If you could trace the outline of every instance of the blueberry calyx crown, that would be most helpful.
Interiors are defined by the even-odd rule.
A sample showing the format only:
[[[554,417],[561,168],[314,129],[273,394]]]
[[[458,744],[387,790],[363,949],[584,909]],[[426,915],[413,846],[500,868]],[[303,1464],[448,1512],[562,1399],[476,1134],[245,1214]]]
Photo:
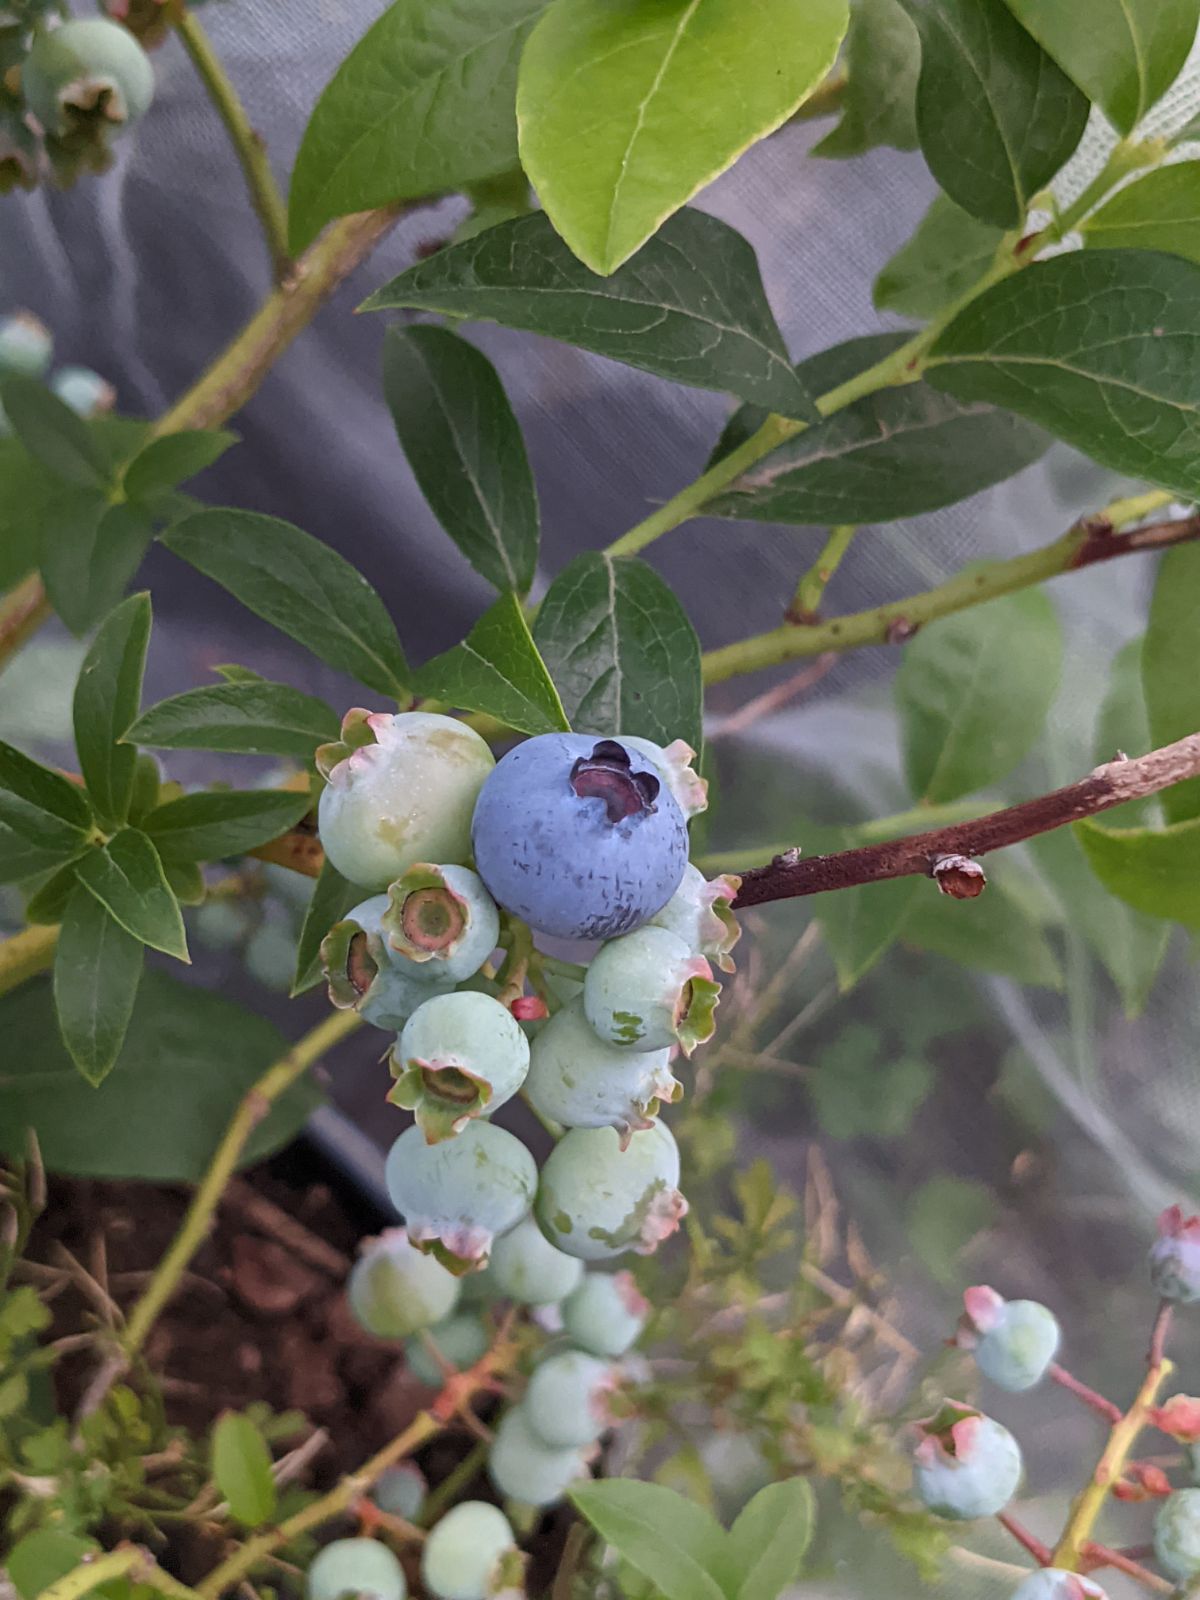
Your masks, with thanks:
[[[632,758],[622,745],[611,739],[597,741],[590,755],[579,757],[572,766],[570,780],[573,791],[579,798],[599,798],[604,802],[609,823],[614,825],[630,817],[651,814],[656,811],[656,802],[661,786],[658,778],[649,773],[632,771]]]

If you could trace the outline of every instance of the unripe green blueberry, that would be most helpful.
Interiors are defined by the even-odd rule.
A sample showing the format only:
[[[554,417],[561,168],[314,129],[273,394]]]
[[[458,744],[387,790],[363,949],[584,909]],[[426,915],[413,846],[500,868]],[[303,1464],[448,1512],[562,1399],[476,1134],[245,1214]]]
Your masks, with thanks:
[[[617,1386],[617,1372],[610,1363],[581,1351],[567,1350],[543,1359],[534,1370],[522,1402],[526,1420],[538,1438],[548,1445],[560,1448],[580,1448],[594,1443],[615,1421],[609,1406],[610,1398]]]
[[[116,128],[133,124],[148,110],[154,95],[155,83],[152,65],[144,49],[127,29],[105,18],[70,19],[53,30],[39,28],[21,70],[21,87],[27,105],[49,135],[68,135],[84,121],[101,122]]]
[[[0,318],[0,375],[42,376],[48,368],[53,349],[53,338],[49,330],[37,317],[23,311]]]
[[[362,1537],[336,1540],[320,1550],[309,1567],[306,1577],[307,1600],[338,1600],[347,1596],[361,1596],[368,1600],[406,1600],[407,1584],[399,1560],[389,1548],[376,1540]]]
[[[53,374],[49,387],[60,400],[80,416],[87,419],[112,410],[116,402],[116,391],[108,381],[90,369],[79,366],[65,366]]]
[[[637,1052],[668,1050],[678,1043],[686,1056],[713,1034],[720,986],[714,982],[708,960],[692,953],[685,941],[664,928],[648,926],[605,944],[593,959],[585,978],[583,1002],[587,1020],[602,1040]]]
[[[417,1516],[428,1492],[428,1485],[423,1473],[412,1462],[405,1462],[384,1471],[375,1482],[370,1496],[381,1511],[412,1522]]]
[[[726,972],[733,972],[735,965],[731,953],[741,935],[741,928],[731,908],[742,882],[737,876],[725,874],[708,881],[697,867],[689,862],[678,890],[667,903],[651,920],[650,925],[663,928],[677,935],[696,954],[702,955]]]
[[[1162,1213],[1158,1226],[1159,1235],[1150,1253],[1150,1277],[1155,1290],[1165,1299],[1186,1304],[1200,1302],[1200,1216],[1187,1217],[1177,1204]]]
[[[537,1306],[557,1303],[574,1290],[584,1274],[581,1261],[557,1249],[546,1239],[536,1221],[529,1217],[495,1242],[488,1271],[496,1293],[522,1304]]]
[[[673,1102],[682,1096],[683,1088],[670,1071],[670,1050],[630,1051],[599,1037],[586,1019],[582,997],[563,1006],[540,1030],[532,1043],[526,1092],[536,1111],[566,1127],[594,1128],[613,1127],[626,1139],[631,1130],[649,1128],[661,1102]]]
[[[499,913],[478,875],[463,866],[419,864],[411,868],[388,888],[389,906],[383,918],[383,931],[391,948],[431,974],[438,974],[457,983],[474,975],[494,951],[499,939]]]
[[[1172,1493],[1162,1504],[1155,1519],[1154,1538],[1155,1553],[1159,1563],[1172,1578],[1182,1585],[1200,1576],[1200,1488],[1186,1488]]]
[[[396,1081],[387,1098],[414,1112],[419,1126],[431,1144],[460,1134],[470,1120],[499,1108],[515,1095],[524,1082],[529,1069],[530,1049],[527,1039],[511,1013],[493,997],[467,990],[430,998],[408,1019],[390,1057],[391,1069]]]
[[[697,753],[684,741],[678,738],[665,748],[648,739],[639,736],[617,735],[618,742],[635,750],[652,763],[676,800],[685,817],[689,819],[707,809],[708,801],[708,782],[697,774],[692,765]]]
[[[565,1300],[562,1308],[564,1331],[575,1345],[595,1355],[613,1358],[624,1355],[641,1335],[649,1316],[649,1304],[637,1288],[632,1273],[623,1269],[615,1273],[598,1271],[586,1273],[581,1283]]]
[[[532,1428],[522,1405],[514,1405],[507,1411],[498,1424],[489,1450],[488,1472],[493,1484],[502,1495],[520,1503],[533,1506],[548,1506],[561,1500],[570,1484],[587,1473],[582,1450],[556,1448],[546,1445]]]
[[[923,1437],[914,1457],[914,1489],[919,1499],[935,1514],[955,1521],[996,1515],[1006,1507],[1017,1490],[1023,1470],[1019,1445],[1006,1428],[975,1410],[955,1402],[946,1402],[937,1416],[921,1424]]]
[[[403,1228],[394,1228],[367,1242],[349,1277],[347,1291],[350,1307],[358,1323],[378,1338],[400,1339],[444,1321],[454,1309],[459,1295],[458,1279],[436,1260],[414,1248]]]
[[[374,1026],[398,1032],[419,1007],[435,995],[447,992],[452,983],[392,950],[383,933],[383,918],[388,906],[387,895],[376,895],[358,905],[330,929],[321,945],[321,960],[331,1003],[340,1009],[353,1009]]]
[[[405,1359],[410,1372],[423,1384],[440,1390],[446,1374],[428,1345],[433,1344],[445,1363],[458,1370],[464,1370],[474,1365],[484,1354],[490,1343],[490,1332],[480,1316],[470,1312],[460,1312],[420,1334],[413,1335],[405,1342]]]
[[[500,1575],[506,1557],[515,1550],[515,1536],[507,1519],[497,1506],[482,1501],[466,1501],[452,1508],[430,1531],[422,1548],[421,1575],[424,1587],[440,1600],[488,1600],[501,1588]]]
[[[220,898],[206,900],[191,913],[189,920],[193,932],[200,943],[210,949],[228,949],[241,943],[249,932],[250,918],[244,905],[233,899]]]
[[[649,1129],[636,1130],[623,1150],[619,1134],[612,1128],[571,1128],[557,1144],[543,1167],[536,1203],[536,1216],[548,1239],[565,1252],[585,1260],[607,1259],[630,1249],[648,1255],[676,1230],[688,1207],[677,1187],[681,1165],[675,1140],[662,1122],[654,1122]]]
[[[1062,1569],[1045,1568],[1023,1581],[1013,1595],[1012,1600],[1107,1600],[1106,1592],[1091,1579]]]
[[[392,1202],[405,1218],[409,1236],[419,1248],[431,1253],[457,1275],[485,1266],[495,1237],[508,1231],[527,1215],[537,1189],[537,1168],[531,1154],[515,1136],[485,1120],[472,1120],[456,1138],[429,1145],[419,1127],[408,1128],[394,1143],[386,1161],[386,1182]]]
[[[1058,1321],[1046,1306],[1027,1300],[1007,1301],[986,1285],[970,1288],[964,1294],[965,1314],[958,1341],[962,1347],[973,1349],[980,1371],[994,1383],[1011,1392],[1027,1391],[1042,1380],[1057,1354],[1061,1336]]]
[[[418,863],[464,861],[470,854],[471,819],[480,788],[496,763],[487,744],[478,734],[457,719],[431,713],[411,712],[394,715],[353,710],[344,718],[341,743],[319,749],[317,761],[328,781],[319,803],[319,828],[323,846],[334,867],[351,882],[380,891]]]

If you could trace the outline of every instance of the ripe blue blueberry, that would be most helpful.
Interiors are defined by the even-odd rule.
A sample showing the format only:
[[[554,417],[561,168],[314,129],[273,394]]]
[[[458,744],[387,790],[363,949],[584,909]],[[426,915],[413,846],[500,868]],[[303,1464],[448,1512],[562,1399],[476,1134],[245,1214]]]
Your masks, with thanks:
[[[721,986],[713,981],[708,960],[694,953],[679,936],[661,927],[647,926],[605,944],[593,959],[585,978],[583,1001],[587,1020],[596,1033],[611,1044],[639,1052],[669,1049],[678,1044],[688,1056],[715,1032],[715,1011]]]
[[[578,1350],[567,1350],[542,1359],[532,1374],[522,1404],[526,1420],[538,1438],[548,1445],[560,1448],[581,1448],[593,1443],[616,1422],[609,1405],[619,1380],[615,1368],[608,1362]]]
[[[48,134],[65,137],[91,122],[115,130],[134,123],[150,108],[155,86],[153,67],[144,49],[127,29],[102,17],[71,20],[54,29],[39,29],[22,67],[21,86],[26,103]]]
[[[1016,1441],[1004,1427],[973,1409],[955,1402],[946,1402],[938,1414],[921,1425],[923,1436],[915,1455],[914,1487],[918,1497],[933,1512],[951,1520],[966,1520],[995,1515],[1005,1508],[1016,1492],[1022,1473],[1022,1457]]]
[[[1200,1576],[1200,1488],[1189,1488],[1175,1491],[1163,1502],[1155,1520],[1154,1537],[1155,1554],[1159,1563],[1172,1578],[1182,1585]]]
[[[688,1204],[677,1188],[680,1172],[679,1151],[667,1127],[657,1120],[649,1128],[635,1131],[623,1149],[620,1135],[611,1127],[570,1129],[557,1144],[543,1167],[536,1202],[536,1216],[547,1238],[564,1252],[586,1260],[607,1259],[630,1249],[649,1255],[678,1228]]]
[[[470,852],[471,818],[480,789],[496,763],[486,742],[463,722],[433,713],[374,714],[355,708],[343,720],[341,741],[318,750],[317,763],[328,781],[319,803],[319,832],[332,865],[352,883],[380,891],[418,863],[464,861]]]
[[[1046,1568],[1033,1574],[1022,1582],[1012,1596],[1012,1600],[1108,1600],[1105,1591],[1091,1579],[1062,1569]]]
[[[1177,1204],[1162,1213],[1158,1226],[1159,1235],[1150,1252],[1150,1278],[1155,1289],[1164,1299],[1187,1304],[1200,1301],[1200,1216],[1186,1217]]]
[[[522,1304],[537,1306],[554,1304],[561,1301],[577,1287],[583,1276],[583,1266],[579,1260],[560,1251],[548,1242],[534,1219],[530,1216],[495,1242],[487,1274],[497,1294]]]
[[[417,1517],[428,1492],[428,1484],[421,1470],[409,1461],[385,1470],[376,1481],[371,1492],[371,1497],[380,1510],[411,1522]]]
[[[387,895],[376,895],[354,907],[343,920],[334,925],[321,944],[321,960],[331,1003],[342,1009],[353,1009],[374,1026],[398,1032],[423,1003],[437,994],[448,992],[453,983],[391,949],[383,933],[383,917],[388,907]]]
[[[502,1495],[525,1505],[548,1506],[561,1500],[570,1484],[587,1472],[582,1450],[555,1448],[544,1443],[534,1431],[522,1406],[514,1405],[503,1415],[495,1431],[488,1458],[488,1472],[493,1484]]]
[[[618,734],[618,741],[648,760],[672,793],[685,817],[690,819],[708,808],[708,782],[697,774],[692,765],[697,753],[684,741],[678,738],[665,748],[648,739],[638,736]]]
[[[430,1143],[459,1135],[471,1119],[494,1111],[518,1093],[529,1069],[530,1046],[518,1023],[504,1006],[486,994],[466,990],[430,998],[415,1011],[404,1027],[390,1056],[391,1069],[396,1081],[387,1098],[415,1113],[417,1123]]]
[[[964,1294],[965,1313],[958,1337],[959,1346],[973,1350],[980,1371],[998,1386],[1013,1393],[1030,1389],[1042,1380],[1057,1354],[1062,1334],[1057,1320],[1047,1307],[1029,1300],[1007,1301],[986,1285],[968,1289]]]
[[[412,1247],[403,1228],[394,1228],[366,1242],[348,1280],[347,1292],[350,1309],[361,1326],[378,1338],[401,1339],[442,1322],[453,1311],[459,1296],[459,1280],[436,1260]]]
[[[542,932],[559,937],[589,939],[607,938],[633,930],[661,909],[678,886],[687,863],[687,826],[678,804],[649,762],[615,740],[558,732],[529,739],[505,755],[481,789],[472,830],[477,870],[498,903]]]
[[[480,1316],[471,1312],[461,1312],[419,1334],[415,1334],[405,1342],[405,1358],[409,1371],[421,1382],[432,1388],[441,1389],[445,1380],[445,1370],[429,1345],[435,1347],[443,1362],[458,1370],[465,1370],[478,1362],[488,1348],[490,1341],[489,1330]]]
[[[56,396],[81,417],[88,419],[111,410],[116,402],[116,391],[108,381],[90,369],[78,366],[64,366],[54,373],[50,381],[50,388]]]
[[[576,1346],[595,1355],[615,1358],[624,1355],[641,1335],[649,1315],[649,1304],[639,1291],[630,1271],[622,1270],[615,1273],[599,1271],[586,1273],[582,1281],[563,1303],[562,1310],[564,1331]]]
[[[360,1596],[367,1600],[406,1600],[407,1584],[399,1560],[389,1548],[376,1540],[368,1538],[347,1538],[334,1541],[320,1550],[309,1567],[306,1577],[307,1600],[338,1600],[347,1596]]]
[[[42,376],[48,368],[53,348],[53,336],[40,320],[28,312],[18,312],[0,319],[0,375]]]
[[[486,1121],[473,1120],[456,1137],[430,1146],[418,1126],[407,1129],[394,1143],[386,1161],[385,1178],[392,1202],[405,1218],[409,1236],[420,1249],[430,1252],[457,1276],[485,1265],[495,1237],[513,1228],[529,1212],[537,1187],[537,1167],[527,1148],[510,1133]]]
[[[661,1100],[671,1103],[682,1096],[683,1088],[670,1072],[670,1052],[666,1048],[643,1052],[624,1049],[598,1037],[584,1014],[585,999],[578,998],[563,1006],[545,1025],[533,1040],[526,1092],[537,1112],[567,1127],[591,1128],[614,1127],[626,1140],[631,1130],[650,1127]]]
[[[427,971],[430,976],[438,975],[457,983],[474,975],[494,951],[499,939],[499,917],[497,909],[478,876],[468,868],[453,865],[441,866],[422,863],[411,868],[388,888],[389,906],[383,918],[383,932],[391,949]]]
[[[497,1506],[482,1501],[466,1501],[452,1508],[430,1531],[422,1548],[421,1575],[424,1587],[439,1600],[487,1600],[508,1586],[503,1568],[516,1554],[515,1536],[507,1519]]]
[[[651,925],[664,928],[680,937],[692,952],[715,962],[722,971],[732,972],[735,966],[731,953],[741,935],[741,928],[732,910],[741,882],[737,876],[726,874],[707,880],[697,867],[689,863],[679,887],[669,901],[651,920]]]

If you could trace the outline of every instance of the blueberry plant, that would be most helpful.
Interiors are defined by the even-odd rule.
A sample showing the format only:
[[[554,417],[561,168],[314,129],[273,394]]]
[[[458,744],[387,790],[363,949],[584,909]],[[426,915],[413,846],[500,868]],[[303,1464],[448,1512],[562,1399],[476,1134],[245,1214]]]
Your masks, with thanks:
[[[177,36],[234,144],[276,281],[258,313],[162,417],[126,417],[96,374],[52,366],[51,335],[22,307],[0,324],[0,666],[53,616],[87,643],[73,697],[75,757],[60,767],[0,742],[0,874],[22,923],[0,946],[4,1034],[17,1058],[1,1077],[0,1476],[8,1580],[23,1600],[293,1592],[484,1600],[533,1583],[523,1555],[545,1507],[575,1507],[551,1593],[774,1600],[802,1571],[820,1478],[929,1574],[948,1548],[942,1523],[1000,1516],[1031,1564],[1009,1587],[1024,1600],[1096,1600],[1105,1568],[1153,1592],[1187,1594],[1200,1576],[1200,1494],[1131,1452],[1144,1426],[1200,1445],[1197,1401],[1161,1399],[1172,1306],[1200,1299],[1200,1222],[1168,1211],[1151,1262],[1159,1310],[1145,1384],[1125,1411],[1058,1366],[1059,1324],[1043,1305],[972,1288],[955,1344],[1002,1390],[1057,1380],[1106,1418],[1112,1436],[1052,1549],[1010,1515],[1023,1464],[1014,1435],[968,1400],[943,1398],[906,1461],[913,1349],[866,1293],[873,1271],[848,1237],[849,1289],[811,1194],[798,1254],[794,1201],[761,1164],[742,1172],[715,1084],[722,982],[734,1053],[746,1042],[732,972],[742,913],[816,896],[814,919],[765,986],[786,1009],[794,966],[822,940],[846,990],[893,947],[969,954],[991,926],[1014,973],[1042,926],[1016,909],[1020,866],[980,858],[1031,841],[1131,1011],[1147,1003],[1173,924],[1200,927],[1200,549],[1200,173],[1191,126],[1159,113],[1197,38],[1197,0],[393,0],[340,66],[311,114],[284,198],[197,12],[181,0],[109,0],[103,16],[15,0],[0,15],[0,184],[100,182],[117,142],[154,123],[152,46]],[[399,1110],[385,1178],[399,1224],[364,1242],[346,1293],[361,1328],[396,1345],[437,1396],[383,1449],[328,1490],[289,1497],[278,1417],[229,1413],[204,1442],[170,1429],[146,1349],[240,1163],[287,1140],[315,1102],[309,1071],[359,1027],[379,1029],[381,1093]],[[415,667],[380,596],[343,555],[277,517],[202,502],[183,487],[238,442],[225,427],[329,296],[408,210],[451,193],[467,201],[458,231],[388,282],[365,283],[364,312],[400,313],[383,336],[382,404],[430,509],[496,598],[459,644]],[[735,403],[702,471],[612,542],[556,571],[516,413],[468,325],[484,322],[542,335]],[[941,193],[875,285],[892,325],[794,362],[747,239],[692,201],[752,143],[830,117],[815,157],[919,148]],[[705,686],[809,661],[729,720],[763,717],[845,652],[872,645],[903,651],[895,699],[910,812],[796,828],[793,840],[731,859],[706,849]],[[1040,549],[1003,552],[924,591],[841,613],[828,596],[859,531],[954,505],[1038,462],[1057,441],[1098,463],[1120,491]],[[30,1239],[45,1200],[45,1169],[197,1183],[179,1233],[129,1304],[97,1285],[102,1323],[53,1340]],[[1036,744],[1059,678],[1063,642],[1045,581],[1126,557],[1159,562],[1144,632],[1095,691],[1107,744],[1095,769],[1005,806],[980,795],[1008,783]],[[146,703],[151,594],[129,590],[153,541],[360,687],[347,707],[233,664],[181,695]],[[708,650],[645,552],[697,516],[821,530],[775,627]],[[168,976],[195,937],[241,937],[261,914],[264,862],[275,895],[306,884],[290,991],[327,990],[330,1007],[289,1049],[259,1020]],[[655,1453],[698,1399],[754,1437],[763,1481],[726,1527],[687,1488],[690,1443],[662,1474]],[[813,1093],[829,1129],[881,1131],[926,1083],[921,1061],[861,1075],[847,1027]],[[1108,1547],[1093,1536],[1109,1496],[1162,1499],[1151,1550]],[[265,784],[182,786],[173,751],[282,762]],[[457,1425],[482,1435],[474,1473],[427,1485],[412,1457]],[[94,1366],[74,1417],[47,1417],[46,1373],[82,1349]],[[216,1536],[202,1571],[166,1537],[182,1523]],[[1101,155],[1081,182],[1069,166],[1089,123]],[[658,1367],[635,1349],[648,1332],[668,1354]]]

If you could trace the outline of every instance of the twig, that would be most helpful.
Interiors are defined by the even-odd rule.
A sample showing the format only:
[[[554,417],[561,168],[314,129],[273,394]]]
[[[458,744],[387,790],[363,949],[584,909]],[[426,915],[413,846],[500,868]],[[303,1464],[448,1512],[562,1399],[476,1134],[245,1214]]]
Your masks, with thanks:
[[[1008,1513],[1002,1512],[996,1517],[999,1523],[1033,1558],[1042,1568],[1050,1565],[1052,1557],[1050,1546],[1034,1535]]]
[[[1086,1541],[1081,1550],[1084,1567],[1089,1571],[1111,1568],[1120,1571],[1147,1589],[1164,1594],[1175,1594],[1175,1586],[1142,1565],[1127,1552],[1110,1548],[1092,1541]]]
[[[420,1506],[416,1521],[419,1527],[428,1528],[435,1522],[445,1506],[454,1502],[461,1491],[467,1487],[475,1480],[487,1459],[488,1445],[483,1442],[477,1442],[454,1468],[432,1489]]]
[[[776,857],[771,863],[745,872],[735,906],[738,911],[755,905],[913,875],[930,876],[937,859],[951,854],[973,858],[1092,816],[1134,799],[1148,796],[1200,775],[1200,734],[1193,734],[1137,758],[1116,760],[1102,765],[1080,781],[1023,803],[959,825],[827,855],[804,858],[795,853]]]
[[[816,561],[800,579],[786,613],[786,620],[795,623],[810,623],[817,620],[817,614],[827,586],[837,571],[857,531],[857,526],[849,524],[833,527]]]
[[[811,665],[780,684],[745,703],[722,721],[710,736],[710,740],[721,739],[744,731],[762,718],[775,712],[807,692],[826,677],[839,660],[837,652],[825,652]]]
[[[160,1567],[152,1553],[140,1546],[124,1544],[105,1554],[85,1556],[75,1568],[42,1590],[37,1600],[79,1600],[104,1583],[127,1576],[133,1583],[144,1584],[175,1600],[197,1600],[198,1592],[181,1583]]]
[[[1078,1398],[1104,1418],[1111,1426],[1121,1420],[1123,1414],[1119,1406],[1106,1398],[1074,1376],[1055,1361],[1047,1370],[1047,1374],[1053,1381]]]
[[[248,1090],[228,1127],[171,1246],[160,1261],[148,1287],[129,1314],[121,1345],[128,1355],[140,1351],[158,1315],[174,1293],[180,1279],[204,1239],[223,1192],[252,1133],[276,1101],[305,1072],[361,1023],[355,1011],[341,1011],[333,1013],[306,1034]]]

